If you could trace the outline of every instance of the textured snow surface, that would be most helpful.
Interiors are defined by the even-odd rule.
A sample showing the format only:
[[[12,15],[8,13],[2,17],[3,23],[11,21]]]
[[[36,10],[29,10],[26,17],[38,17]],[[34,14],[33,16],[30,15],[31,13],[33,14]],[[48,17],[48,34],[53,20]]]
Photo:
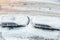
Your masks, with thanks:
[[[41,2],[58,2],[60,0],[12,0],[15,1],[26,1],[26,2],[30,1]]]
[[[0,22],[6,22],[9,21],[9,22],[15,22],[19,24],[25,24],[26,25],[26,27],[22,27],[22,28],[15,28],[15,29],[8,30],[8,28],[3,28],[0,26],[0,32],[2,33],[2,36],[5,40],[38,40],[39,39],[40,40],[41,37],[41,40],[43,39],[44,40],[44,39],[58,39],[58,36],[59,36],[59,31],[49,31],[49,30],[41,30],[41,29],[36,29],[36,28],[34,28],[33,24],[35,24],[35,23],[39,23],[39,24],[47,24],[53,27],[53,28],[57,28],[60,29],[60,18],[57,17],[50,17],[50,16],[30,16],[30,15],[19,15],[19,14],[18,15],[13,15],[13,16],[12,15],[8,15],[8,16],[7,15],[2,15],[2,16],[0,16]],[[29,25],[26,25],[27,22],[28,21],[27,16],[29,16],[30,17],[30,22]],[[12,20],[13,18],[12,17],[15,17],[15,19],[14,20]],[[3,17],[4,19],[1,18]],[[4,16],[4,17],[3,16]],[[15,19],[16,19],[16,20]],[[7,20],[7,21],[6,20]],[[15,21],[14,21],[15,20]]]

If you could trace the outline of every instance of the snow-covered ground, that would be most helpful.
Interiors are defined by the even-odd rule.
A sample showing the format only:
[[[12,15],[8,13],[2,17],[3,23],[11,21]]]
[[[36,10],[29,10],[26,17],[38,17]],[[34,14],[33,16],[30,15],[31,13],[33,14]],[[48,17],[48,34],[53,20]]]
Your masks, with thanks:
[[[59,2],[59,0],[12,0],[16,2],[17,1],[23,1],[30,2],[28,1],[34,2],[32,1],[39,2]],[[11,2],[12,2],[12,1],[11,0]]]
[[[1,23],[2,22],[8,22],[6,21],[11,22],[15,22],[19,24],[23,24],[25,25],[27,26],[21,28],[17,28],[9,30],[7,29],[9,28],[3,28],[0,26],[0,32],[2,33],[2,37],[6,40],[38,40],[51,39],[49,40],[56,39],[54,40],[58,39],[59,33],[60,31],[55,31],[43,30],[34,28],[34,26],[32,26],[36,23],[43,24],[51,25],[50,26],[54,28],[60,29],[60,18],[56,17],[44,16],[37,16],[25,15],[21,15],[17,14],[19,15],[4,15],[0,16],[0,25]],[[30,23],[28,24],[30,25],[26,25],[27,24],[28,21],[27,16],[31,17],[30,18]],[[14,17],[14,18],[13,19],[13,17]]]

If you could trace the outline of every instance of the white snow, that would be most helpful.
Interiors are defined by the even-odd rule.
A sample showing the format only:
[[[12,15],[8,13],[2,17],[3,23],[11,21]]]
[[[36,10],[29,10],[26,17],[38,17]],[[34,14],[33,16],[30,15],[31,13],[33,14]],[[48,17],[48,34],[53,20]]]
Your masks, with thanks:
[[[60,18],[56,17],[44,16],[29,16],[31,21],[30,24],[25,27],[21,28],[18,28],[10,30],[4,28],[0,28],[2,31],[1,30],[2,34],[2,35],[6,40],[26,40],[24,39],[29,40],[27,37],[34,37],[32,36],[38,37],[36,36],[47,38],[51,38],[55,39],[59,37],[56,37],[60,34],[59,33],[58,31],[51,31],[45,30],[37,29],[33,27],[33,23],[38,23],[42,24],[40,23],[45,24],[51,25],[53,28],[59,28],[60,30],[60,23],[59,25],[60,21]],[[24,25],[26,21],[27,23],[27,17],[25,20],[26,15],[25,18],[24,15],[14,15],[12,16],[16,16],[14,17],[18,19],[14,20],[19,22],[16,23],[20,24],[20,22],[22,23],[23,21]],[[23,19],[20,20],[20,18],[24,18]],[[7,16],[6,20],[8,18],[10,20]],[[4,20],[5,20],[5,19],[4,18]],[[18,20],[19,20],[20,21],[18,21]],[[22,38],[23,39],[21,39],[21,38]]]
[[[32,22],[35,23],[45,24],[49,25],[53,27],[59,28],[60,30],[60,18],[59,17],[55,17],[45,16],[35,16],[32,18]]]
[[[34,2],[32,1],[37,2],[58,2],[60,0],[13,0],[14,2],[19,1],[31,2]],[[12,2],[12,1],[11,0],[11,2]]]
[[[23,15],[4,15],[0,18],[1,22],[14,22],[21,25],[26,25],[28,21],[28,20],[27,16]]]

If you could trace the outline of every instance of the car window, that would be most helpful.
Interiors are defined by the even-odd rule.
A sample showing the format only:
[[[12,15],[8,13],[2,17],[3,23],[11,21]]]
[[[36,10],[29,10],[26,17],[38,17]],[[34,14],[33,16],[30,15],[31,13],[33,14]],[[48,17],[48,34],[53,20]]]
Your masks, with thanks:
[[[44,24],[35,24],[34,27],[38,29],[46,30],[55,31],[60,31],[60,29],[54,28],[52,28],[52,26]]]

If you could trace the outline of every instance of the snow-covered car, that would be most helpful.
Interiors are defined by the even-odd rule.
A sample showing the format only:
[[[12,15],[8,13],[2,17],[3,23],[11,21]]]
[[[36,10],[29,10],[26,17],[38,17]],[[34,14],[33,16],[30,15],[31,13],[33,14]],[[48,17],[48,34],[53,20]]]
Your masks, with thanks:
[[[50,17],[50,16],[29,16],[30,20],[29,24],[27,25],[28,22],[27,21],[28,21],[28,19],[26,21],[24,21],[24,18],[22,20],[20,20],[21,17],[15,16],[16,20],[15,21],[12,21],[13,22],[13,26],[15,26],[15,23],[19,25],[23,24],[24,25],[24,24],[28,26],[23,27],[22,29],[20,26],[19,28],[13,29],[12,30],[9,30],[5,28],[5,29],[4,28],[1,28],[2,31],[1,31],[2,32],[2,35],[5,40],[13,40],[14,39],[14,40],[59,40],[60,39],[60,35],[59,34],[60,34],[60,18],[57,17]],[[4,24],[5,25],[5,23],[8,25],[9,25],[10,23],[2,22],[2,24]],[[24,23],[21,22],[23,21]],[[48,31],[47,29],[49,29]],[[11,23],[12,26],[12,23]],[[19,19],[17,20],[17,19]],[[11,21],[10,22],[11,22]],[[57,29],[58,29],[58,30]],[[53,30],[53,31],[52,31]],[[57,31],[56,31],[57,30]]]

